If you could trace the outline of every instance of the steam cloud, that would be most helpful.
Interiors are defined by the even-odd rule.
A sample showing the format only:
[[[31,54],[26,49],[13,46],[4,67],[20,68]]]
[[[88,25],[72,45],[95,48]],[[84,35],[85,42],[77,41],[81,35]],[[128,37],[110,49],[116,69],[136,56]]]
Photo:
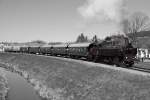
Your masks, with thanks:
[[[84,5],[79,8],[79,11],[82,16],[86,19],[98,19],[100,21],[111,21],[116,22],[118,23],[122,21],[123,17],[124,13],[123,15],[125,9],[124,0],[87,0],[87,1]]]

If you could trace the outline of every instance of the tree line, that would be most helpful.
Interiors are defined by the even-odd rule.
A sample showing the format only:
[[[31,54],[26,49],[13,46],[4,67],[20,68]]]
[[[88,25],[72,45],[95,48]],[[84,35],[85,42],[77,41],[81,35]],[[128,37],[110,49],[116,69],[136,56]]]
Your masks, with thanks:
[[[97,35],[94,35],[92,39],[87,39],[89,38],[82,33],[77,37],[76,42],[77,43],[90,42],[98,42],[99,39],[98,39]]]

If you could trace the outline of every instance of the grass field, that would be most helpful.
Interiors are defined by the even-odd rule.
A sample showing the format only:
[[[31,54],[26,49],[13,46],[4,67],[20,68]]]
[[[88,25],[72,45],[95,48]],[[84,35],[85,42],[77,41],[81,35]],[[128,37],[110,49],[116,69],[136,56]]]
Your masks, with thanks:
[[[150,96],[150,75],[146,75],[134,74],[122,71],[110,69],[103,67],[93,65],[85,62],[83,63],[72,60],[68,60],[59,59],[48,57],[20,54],[16,54],[0,53],[0,62],[2,62],[1,66],[8,65],[12,67],[16,67],[29,73],[30,77],[32,77],[35,79],[40,80],[41,84],[46,86],[45,91],[46,89],[51,98],[50,100],[149,100]]]
[[[5,100],[7,96],[8,88],[7,83],[7,79],[5,78],[3,70],[0,69],[0,100]]]

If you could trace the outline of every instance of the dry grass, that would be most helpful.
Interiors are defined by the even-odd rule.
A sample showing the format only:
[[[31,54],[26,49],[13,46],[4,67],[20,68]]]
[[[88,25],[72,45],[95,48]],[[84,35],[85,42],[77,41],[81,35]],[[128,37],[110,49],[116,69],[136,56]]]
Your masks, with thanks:
[[[1,53],[0,56],[0,61],[3,62],[15,65],[15,66],[19,66],[19,68],[28,72],[35,78],[40,80],[46,84],[49,88],[51,88],[54,94],[53,95],[59,94],[59,99],[56,100],[149,100],[150,96],[150,76],[146,76],[119,71],[111,69],[107,69],[102,67],[98,67],[90,65],[79,63],[75,61],[66,61],[49,57],[36,56],[32,55],[18,54],[13,54]]]
[[[0,100],[6,100],[7,92],[8,92],[7,81],[4,74],[3,70],[0,69]]]

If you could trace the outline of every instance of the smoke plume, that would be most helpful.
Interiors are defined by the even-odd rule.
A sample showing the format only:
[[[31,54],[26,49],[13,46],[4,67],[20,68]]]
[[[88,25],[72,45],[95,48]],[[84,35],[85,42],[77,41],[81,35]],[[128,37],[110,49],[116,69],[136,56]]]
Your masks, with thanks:
[[[84,5],[79,8],[79,11],[80,13],[84,18],[89,20],[90,19],[96,19],[100,21],[110,21],[117,22],[117,23],[121,22],[122,18],[123,18],[123,14],[125,9],[124,0],[87,0],[87,1]]]

